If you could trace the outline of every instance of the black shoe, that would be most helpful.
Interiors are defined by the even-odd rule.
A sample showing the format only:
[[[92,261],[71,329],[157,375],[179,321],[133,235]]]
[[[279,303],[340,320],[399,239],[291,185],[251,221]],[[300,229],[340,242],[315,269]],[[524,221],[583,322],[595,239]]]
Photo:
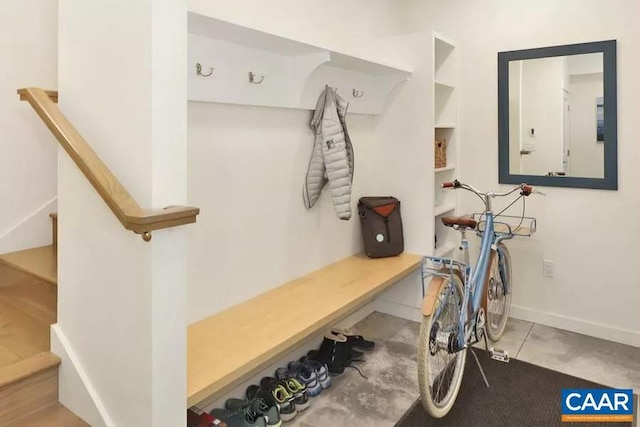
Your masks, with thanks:
[[[268,381],[269,377],[266,377],[261,380],[260,386],[250,386],[247,390],[247,399],[254,399],[256,396],[264,398],[270,405],[273,402],[278,408],[281,419],[286,422],[294,419],[297,415],[297,409],[294,400],[294,396],[290,393],[285,385],[278,381]],[[265,397],[266,395],[270,396],[269,401]]]
[[[342,331],[337,329],[333,329],[332,332],[334,334],[341,334],[346,337],[347,341],[351,346],[360,350],[367,351],[372,351],[375,347],[375,342],[366,340],[363,336],[359,335],[350,335]]]
[[[294,402],[299,413],[305,410],[309,407],[309,396],[307,390],[306,385],[298,379],[293,371],[283,367],[284,368],[278,368],[275,373],[277,378],[282,384],[286,386],[288,391],[294,396]]]
[[[297,409],[294,402],[291,400],[291,396],[287,396],[286,393],[283,393],[281,388],[267,388],[256,385],[250,385],[246,391],[246,396],[248,400],[254,400],[259,398],[266,402],[271,407],[275,407],[278,411],[281,420],[286,422],[294,419],[297,414]]]
[[[215,408],[209,413],[213,416],[226,423],[228,427],[266,427],[265,418],[257,414],[249,408],[245,408],[237,411],[229,411],[228,409],[220,408]]]
[[[250,409],[255,415],[263,417],[268,427],[280,427],[282,424],[277,407],[269,404],[263,398],[257,398],[250,400],[232,398],[225,401],[225,408],[230,411],[233,412]]]
[[[337,334],[338,335],[328,334],[325,337],[318,351],[312,351],[308,353],[308,358],[326,364],[330,373],[334,375],[342,374],[347,366],[348,367],[353,361],[362,360],[362,353],[357,351],[354,355],[354,349],[347,343],[347,339],[343,335]]]

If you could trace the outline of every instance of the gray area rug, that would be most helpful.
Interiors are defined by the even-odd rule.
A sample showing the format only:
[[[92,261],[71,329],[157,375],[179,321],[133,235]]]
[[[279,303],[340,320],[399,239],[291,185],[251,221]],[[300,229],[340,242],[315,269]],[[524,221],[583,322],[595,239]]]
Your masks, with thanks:
[[[344,374],[332,378],[333,385],[319,396],[311,399],[311,407],[302,413],[291,423],[291,427],[391,427],[413,403],[418,389],[417,382],[416,347],[419,324],[385,315],[376,313],[357,325],[352,331],[376,340],[376,347],[374,351],[365,353],[365,362],[354,363],[368,379],[361,377],[358,372],[352,369],[347,369]]]
[[[448,415],[441,419],[432,419],[426,413],[418,399],[396,425],[396,427],[446,427],[470,426],[479,427],[512,426],[516,427],[535,426],[549,427],[554,426],[565,427],[569,425],[590,426],[630,426],[632,423],[561,423],[561,389],[566,388],[609,388],[602,385],[513,359],[508,363],[498,362],[487,356],[485,352],[476,350],[476,353],[485,371],[491,387],[487,389],[472,355],[468,355],[462,385],[454,407]],[[636,423],[638,411],[636,395],[635,405]]]

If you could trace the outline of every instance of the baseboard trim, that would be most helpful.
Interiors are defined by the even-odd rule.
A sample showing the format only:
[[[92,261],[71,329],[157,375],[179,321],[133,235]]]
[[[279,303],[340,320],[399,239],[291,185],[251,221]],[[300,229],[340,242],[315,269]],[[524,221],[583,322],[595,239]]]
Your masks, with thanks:
[[[0,253],[12,252],[51,244],[51,225],[49,215],[52,211],[56,210],[57,202],[57,196],[46,202],[17,223],[12,225],[0,235]]]
[[[375,311],[386,314],[417,322],[422,322],[422,313],[421,308],[408,305],[380,298],[375,299]]]
[[[510,311],[510,317],[560,329],[574,332],[636,347],[640,347],[640,332],[633,331],[592,322],[584,320],[532,309],[516,305],[512,305]]]
[[[51,351],[62,360],[59,370],[59,401],[93,427],[115,427],[116,425],[110,417],[104,405],[75,352],[58,324],[53,324],[51,328]]]

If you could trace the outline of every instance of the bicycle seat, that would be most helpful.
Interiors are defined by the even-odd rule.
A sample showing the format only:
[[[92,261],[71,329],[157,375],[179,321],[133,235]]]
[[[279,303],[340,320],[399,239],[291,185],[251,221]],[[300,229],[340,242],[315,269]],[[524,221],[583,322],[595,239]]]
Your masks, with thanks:
[[[461,217],[442,217],[442,222],[445,226],[452,227],[457,226],[457,228],[466,228],[475,229],[477,225],[477,221],[472,218],[463,216]]]

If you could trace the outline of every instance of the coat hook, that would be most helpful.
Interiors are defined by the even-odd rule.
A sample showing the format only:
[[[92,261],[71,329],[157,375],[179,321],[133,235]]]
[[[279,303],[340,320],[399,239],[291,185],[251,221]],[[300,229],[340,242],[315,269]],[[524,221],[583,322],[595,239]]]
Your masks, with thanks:
[[[365,92],[364,91],[360,91],[356,89],[353,89],[352,92],[353,97],[358,98],[359,98],[363,97]]]
[[[208,74],[203,74],[202,71],[202,65],[199,63],[197,63],[196,66],[196,73],[198,76],[207,77],[211,76],[213,73],[215,68],[211,67],[210,67],[209,71],[210,70]]]
[[[249,82],[255,84],[261,84],[264,80],[265,76],[264,75],[258,76],[253,72],[251,70],[249,73]],[[259,79],[259,80],[257,79],[258,77]]]

